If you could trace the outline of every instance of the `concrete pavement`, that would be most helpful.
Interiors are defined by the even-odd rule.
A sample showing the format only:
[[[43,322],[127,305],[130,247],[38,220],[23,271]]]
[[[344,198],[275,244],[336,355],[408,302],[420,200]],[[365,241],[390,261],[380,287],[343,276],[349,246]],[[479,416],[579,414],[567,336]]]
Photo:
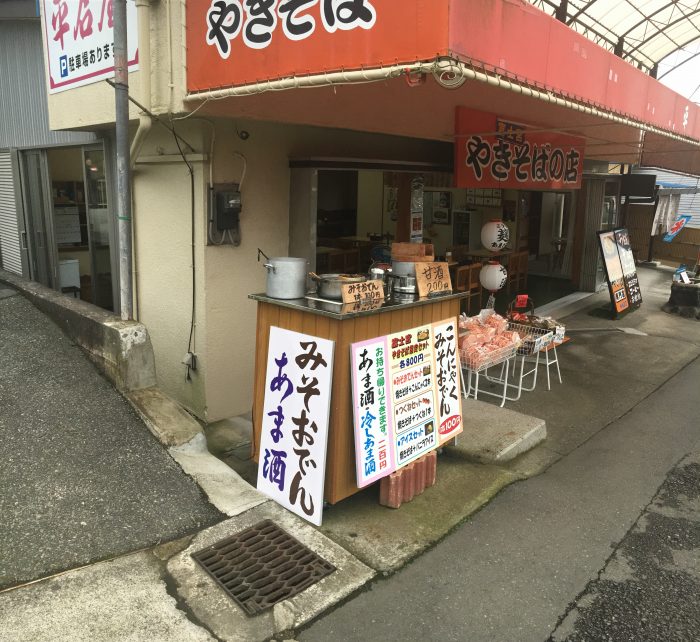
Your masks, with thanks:
[[[698,446],[695,391],[700,369],[700,331],[694,323],[658,312],[667,292],[667,274],[645,274],[645,308],[618,323],[602,317],[603,296],[591,297],[584,309],[566,320],[574,339],[560,350],[564,382],[547,391],[540,380],[537,390],[507,407],[547,419],[548,442],[512,461],[489,466],[473,464],[447,452],[440,460],[437,485],[397,512],[378,507],[370,489],[326,511],[321,533],[258,496],[239,479],[233,492],[221,493],[228,471],[212,470],[201,436],[169,450],[172,456],[199,482],[220,511],[236,517],[192,537],[77,570],[20,589],[0,592],[0,620],[7,640],[151,640],[260,639],[298,627],[359,588],[378,570],[390,574],[427,547],[435,547],[393,576],[375,580],[366,590],[298,634],[301,639],[376,639],[543,640],[552,632],[565,637],[580,598],[605,566],[610,555],[643,512],[669,470],[681,456]],[[189,551],[225,533],[236,532],[260,514],[275,514],[285,527],[345,560],[336,567],[358,571],[332,589],[333,576],[257,621],[246,621],[240,610],[226,602],[225,614],[216,606],[223,597],[189,558]],[[53,356],[39,368],[43,372],[60,371],[67,352],[81,353],[32,317],[22,319],[52,337],[17,360],[31,364],[42,351]],[[198,528],[181,529],[166,496],[164,510],[153,504],[146,508],[146,534],[158,532],[171,539]],[[97,384],[79,376],[77,383],[31,376],[25,383],[42,392],[31,401],[53,398],[42,385],[78,395]],[[110,463],[96,447],[106,428],[102,422],[99,431],[73,431],[91,445],[80,452],[85,460]],[[45,451],[27,452],[33,442],[28,438],[17,446],[27,461],[36,459],[44,480],[60,479],[47,466]],[[145,457],[154,462],[148,439],[136,443],[124,437],[107,444],[142,462],[129,446],[146,449]],[[15,329],[1,335],[0,347],[12,350],[23,340],[22,323],[14,323]],[[133,412],[121,429],[128,436],[146,429]],[[167,478],[172,462],[162,450],[155,466]],[[103,488],[90,477],[85,493],[99,500]],[[194,484],[175,467],[186,482],[176,494],[187,499]],[[20,566],[25,554],[30,566],[36,562],[29,547],[17,551]],[[49,403],[34,418],[37,425],[55,410]],[[121,552],[119,536],[99,543]],[[197,491],[197,500],[187,504],[196,514],[198,503],[212,509]],[[59,424],[71,438],[70,424],[59,411]],[[17,509],[20,523],[29,524],[31,513]],[[0,315],[9,314],[3,305],[20,297],[0,298]],[[637,334],[623,334],[614,330],[624,324]],[[126,468],[124,473],[143,477],[142,469]],[[518,479],[547,470],[542,476],[517,483]],[[72,541],[82,555],[85,538]],[[22,485],[17,472],[6,483]],[[71,518],[71,503],[59,506]],[[480,510],[470,520],[460,526],[461,519]],[[11,539],[22,539],[22,533],[15,529]],[[115,401],[116,417],[125,416]]]
[[[197,531],[224,518],[208,501],[195,483],[180,468],[155,439],[129,404],[52,322],[18,294],[0,299],[0,348],[4,361],[0,374],[0,462],[0,588],[16,585],[61,571],[147,547]]]
[[[372,588],[320,620],[298,636],[299,640],[341,640],[394,639],[501,641],[510,640],[543,642],[555,630],[560,617],[590,582],[654,496],[671,468],[685,455],[700,448],[700,427],[698,423],[697,383],[700,378],[700,360],[696,359],[635,407],[559,460],[540,476],[510,486],[433,549],[390,578],[375,582]]]

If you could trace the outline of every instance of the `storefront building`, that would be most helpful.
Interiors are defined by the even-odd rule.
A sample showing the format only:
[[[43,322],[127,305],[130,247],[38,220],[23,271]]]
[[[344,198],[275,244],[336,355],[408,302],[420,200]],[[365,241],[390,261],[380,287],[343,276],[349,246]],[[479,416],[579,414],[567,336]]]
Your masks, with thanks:
[[[595,233],[619,215],[621,167],[638,163],[642,152],[675,161],[674,147],[695,149],[700,139],[698,108],[636,68],[529,4],[467,0],[368,0],[353,2],[260,3],[200,0],[183,3],[138,1],[130,41],[138,36],[138,66],[130,74],[130,93],[161,121],[155,122],[132,104],[134,291],[136,317],[148,327],[156,354],[159,385],[205,422],[250,412],[256,351],[256,304],[247,295],[265,290],[266,273],[257,255],[306,257],[310,268],[329,272],[364,272],[389,242],[411,240],[410,184],[420,176],[426,193],[419,236],[443,256],[453,248],[480,250],[479,230],[489,218],[505,218],[515,249],[527,253],[531,272],[564,279],[572,290],[595,290],[601,279]],[[70,88],[52,87],[52,46],[59,41],[52,2],[43,2],[50,127],[55,130],[114,127],[114,90],[104,81],[80,83]],[[79,16],[67,15],[66,47]],[[197,356],[194,370],[181,362],[189,351]],[[101,2],[88,2],[96,26]],[[226,210],[240,196],[240,214]],[[517,157],[525,141],[530,155]],[[69,55],[66,82],[72,78]]]
[[[36,2],[4,3],[0,10],[0,103],[3,117],[0,121],[0,255],[3,268],[109,310],[115,310],[116,274],[113,267],[116,256],[110,205],[112,194],[110,138],[108,132],[87,132],[53,131],[49,129],[43,57],[42,31]]]

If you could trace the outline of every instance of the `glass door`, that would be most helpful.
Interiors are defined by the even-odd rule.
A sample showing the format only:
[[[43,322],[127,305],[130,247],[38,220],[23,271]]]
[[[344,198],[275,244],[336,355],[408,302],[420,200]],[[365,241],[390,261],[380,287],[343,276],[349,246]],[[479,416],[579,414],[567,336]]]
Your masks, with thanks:
[[[92,294],[93,303],[105,309],[115,310],[112,262],[112,248],[114,244],[114,232],[113,219],[109,205],[104,150],[101,146],[83,148],[86,211],[93,283]]]
[[[55,266],[56,262],[52,233],[51,218],[51,211],[48,170],[46,156],[44,150],[28,150],[21,153],[22,195],[24,206],[26,239],[29,258],[30,278],[48,287],[56,287],[57,281]]]

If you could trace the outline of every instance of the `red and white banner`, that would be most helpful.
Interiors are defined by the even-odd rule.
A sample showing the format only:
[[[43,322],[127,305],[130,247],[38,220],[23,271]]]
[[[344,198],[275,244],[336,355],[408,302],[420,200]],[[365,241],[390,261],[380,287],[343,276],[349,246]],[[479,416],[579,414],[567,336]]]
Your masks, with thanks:
[[[507,188],[539,190],[579,189],[582,181],[584,153],[584,139],[552,132],[528,131],[528,126],[503,120],[495,114],[458,107],[456,115],[455,165],[455,186],[462,188]]]
[[[192,92],[222,87],[254,83],[295,75],[306,75],[330,71],[358,69],[434,58],[438,53],[434,44],[442,42],[445,56],[447,52],[448,15],[449,0],[187,0],[187,68],[188,90]]]
[[[597,107],[700,140],[700,107],[529,3],[500,0],[284,0],[186,0],[188,92],[196,92],[262,82],[266,80],[336,71],[387,67],[449,56],[480,69],[518,80]]]

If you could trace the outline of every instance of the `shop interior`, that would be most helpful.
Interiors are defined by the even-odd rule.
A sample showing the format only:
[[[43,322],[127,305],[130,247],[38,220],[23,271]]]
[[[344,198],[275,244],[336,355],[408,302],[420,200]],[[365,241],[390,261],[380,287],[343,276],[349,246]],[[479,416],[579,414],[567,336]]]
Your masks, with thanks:
[[[100,148],[65,147],[47,150],[47,155],[54,239],[58,265],[58,282],[56,286],[61,292],[113,311],[112,269],[110,248],[112,232],[110,228],[110,221],[105,173],[104,151]]]
[[[460,189],[452,187],[452,176],[446,173],[424,172],[423,242],[434,244],[435,259],[449,262],[454,289],[473,292],[474,296],[467,299],[468,313],[483,304],[488,294],[481,290],[478,273],[484,261],[494,258],[502,263],[509,272],[508,284],[497,297],[496,306],[504,309],[516,293],[527,292],[537,305],[543,305],[574,292],[576,288],[572,280],[573,244],[577,204],[575,192],[545,192],[504,189]],[[316,271],[320,273],[366,273],[373,263],[391,263],[391,242],[409,240],[400,228],[399,189],[407,173],[367,169],[324,169],[318,171]],[[481,230],[484,224],[493,219],[501,219],[509,228],[510,240],[506,249],[492,258],[481,243]]]

